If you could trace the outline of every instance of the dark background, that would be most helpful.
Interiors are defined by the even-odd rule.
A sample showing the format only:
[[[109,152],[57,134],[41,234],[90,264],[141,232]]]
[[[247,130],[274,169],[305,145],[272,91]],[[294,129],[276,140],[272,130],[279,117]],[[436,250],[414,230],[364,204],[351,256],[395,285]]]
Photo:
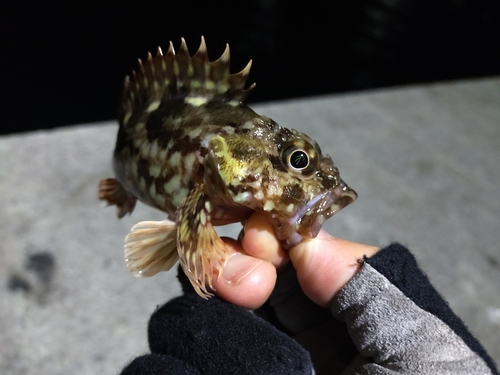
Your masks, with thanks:
[[[124,76],[137,67],[137,59],[160,46],[166,49],[170,39],[178,49],[181,36],[185,37],[192,54],[197,50],[201,34],[205,36],[212,61],[222,53],[226,42],[231,45],[232,73],[241,70],[250,58],[254,61],[249,83],[256,81],[258,85],[250,98],[252,102],[416,83],[495,75],[500,74],[500,15],[496,0],[361,0],[339,1],[270,0],[250,1],[226,0],[145,1],[108,3],[95,3],[88,1],[57,2],[31,1],[3,2],[0,18],[1,24],[1,82],[0,133],[18,132],[115,118],[118,99]]]

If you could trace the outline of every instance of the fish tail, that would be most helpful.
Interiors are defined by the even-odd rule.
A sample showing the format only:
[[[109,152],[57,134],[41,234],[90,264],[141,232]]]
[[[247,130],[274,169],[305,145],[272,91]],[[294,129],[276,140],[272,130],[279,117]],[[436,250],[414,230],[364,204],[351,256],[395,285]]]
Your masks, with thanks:
[[[117,217],[121,218],[127,214],[132,212],[135,206],[136,201],[136,197],[129,193],[117,179],[112,178],[108,178],[100,181],[99,185],[98,196],[99,199],[106,202],[108,206],[109,205],[117,205]]]

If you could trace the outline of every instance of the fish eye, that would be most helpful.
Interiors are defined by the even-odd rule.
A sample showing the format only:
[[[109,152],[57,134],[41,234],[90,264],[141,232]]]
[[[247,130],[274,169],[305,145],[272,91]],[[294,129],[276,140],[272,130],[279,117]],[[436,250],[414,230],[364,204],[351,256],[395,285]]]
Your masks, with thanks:
[[[289,171],[291,173],[303,176],[309,176],[314,172],[317,162],[317,154],[313,146],[306,142],[292,142],[289,145],[284,147],[282,153],[282,162]]]
[[[299,149],[292,152],[289,157],[289,165],[298,170],[301,170],[307,167],[309,163],[309,158],[305,151]]]

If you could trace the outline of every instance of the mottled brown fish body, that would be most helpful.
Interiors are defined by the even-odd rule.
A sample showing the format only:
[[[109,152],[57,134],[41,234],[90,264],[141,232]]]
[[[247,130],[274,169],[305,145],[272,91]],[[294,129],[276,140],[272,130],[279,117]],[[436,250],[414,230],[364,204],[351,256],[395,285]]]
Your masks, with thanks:
[[[129,191],[143,202],[160,209],[174,215],[181,202],[192,188],[203,181],[202,164],[207,151],[208,140],[215,135],[227,136],[239,133],[238,124],[251,122],[259,116],[247,107],[236,108],[225,102],[211,102],[196,106],[181,98],[162,103],[159,108],[152,112],[145,123],[134,123],[130,121],[122,126],[123,136],[118,137],[114,157],[114,167],[117,178]]]
[[[129,269],[139,276],[149,276],[171,267],[179,256],[181,265],[198,293],[205,297],[211,294],[213,273],[220,275],[228,256],[227,249],[212,226],[245,220],[255,211],[265,211],[269,213],[277,237],[285,249],[294,246],[305,238],[315,237],[326,219],[356,199],[356,193],[342,181],[329,155],[323,156],[317,143],[301,132],[285,128],[268,118],[256,114],[242,102],[255,85],[243,90],[251,64],[239,73],[230,75],[228,47],[218,60],[209,63],[203,38],[198,52],[190,58],[184,40],[177,56],[171,44],[166,55],[149,56],[145,64],[140,63],[140,71],[126,81],[119,121],[120,125],[114,156],[115,179],[102,180],[100,187],[100,198],[118,206],[118,217],[131,212],[137,199],[166,212],[171,222],[143,222],[136,225],[126,238],[126,258]]]

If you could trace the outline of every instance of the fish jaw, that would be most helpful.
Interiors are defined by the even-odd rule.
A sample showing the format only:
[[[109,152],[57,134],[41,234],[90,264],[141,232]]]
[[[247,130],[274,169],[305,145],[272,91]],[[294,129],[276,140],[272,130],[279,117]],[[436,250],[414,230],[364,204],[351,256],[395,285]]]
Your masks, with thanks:
[[[282,243],[283,248],[288,249],[295,246],[305,239],[316,237],[321,229],[324,222],[336,213],[357,199],[357,193],[349,187],[341,180],[337,187],[312,198],[304,205],[294,212],[292,216],[287,218],[279,217],[273,215],[275,232],[276,236]]]

